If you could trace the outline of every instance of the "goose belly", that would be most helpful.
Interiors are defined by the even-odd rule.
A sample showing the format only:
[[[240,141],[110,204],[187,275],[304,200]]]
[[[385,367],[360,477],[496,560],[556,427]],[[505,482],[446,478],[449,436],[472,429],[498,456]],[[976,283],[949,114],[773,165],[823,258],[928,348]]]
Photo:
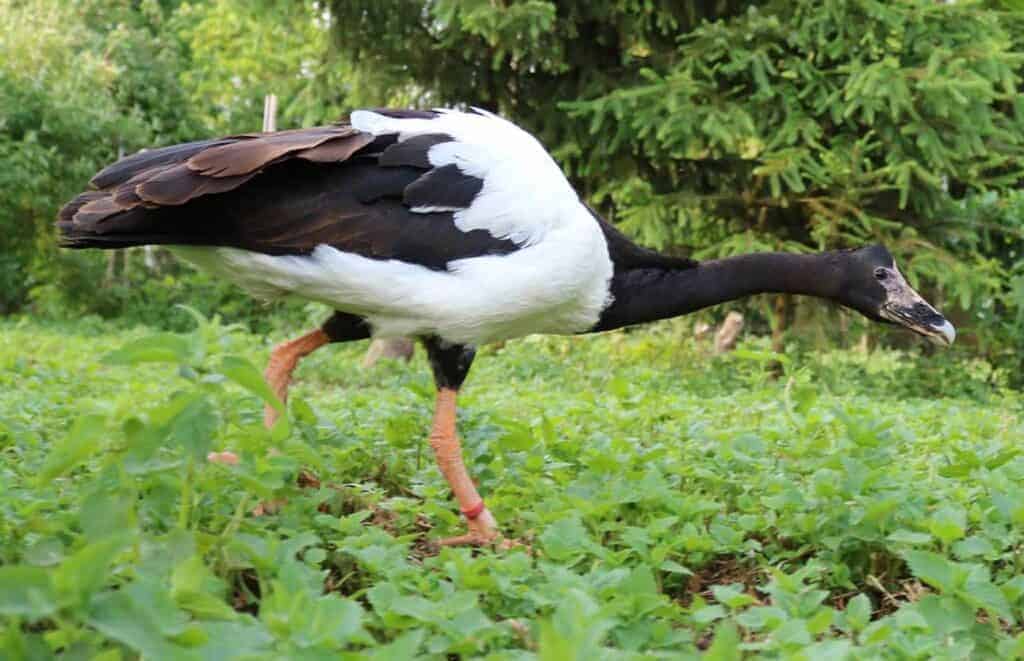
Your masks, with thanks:
[[[549,232],[542,241],[509,254],[469,258],[451,262],[445,272],[398,260],[376,260],[322,245],[307,256],[272,256],[233,248],[177,247],[174,251],[187,260],[238,285],[258,298],[271,299],[289,296],[320,302],[342,311],[365,317],[377,337],[435,335],[452,343],[479,344],[537,333],[570,334],[592,328],[609,299],[609,285],[613,270],[601,229],[592,222],[572,224]]]

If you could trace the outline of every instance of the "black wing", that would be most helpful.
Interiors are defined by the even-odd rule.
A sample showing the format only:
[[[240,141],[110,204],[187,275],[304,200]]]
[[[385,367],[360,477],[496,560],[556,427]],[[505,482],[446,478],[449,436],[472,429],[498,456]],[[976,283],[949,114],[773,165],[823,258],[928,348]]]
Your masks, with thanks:
[[[489,254],[507,254],[520,248],[515,242],[495,238],[485,230],[460,231],[454,223],[453,212],[471,205],[483,182],[449,167],[432,168],[427,157],[429,147],[452,139],[444,134],[420,135],[400,142],[395,135],[375,137],[340,123],[332,126],[264,134],[249,134],[189,143],[140,153],[121,160],[98,173],[91,182],[97,189],[79,195],[61,210],[57,221],[62,245],[72,248],[115,248],[151,244],[235,247],[270,254],[307,254],[322,244],[375,259],[395,259],[444,270],[450,261]]]

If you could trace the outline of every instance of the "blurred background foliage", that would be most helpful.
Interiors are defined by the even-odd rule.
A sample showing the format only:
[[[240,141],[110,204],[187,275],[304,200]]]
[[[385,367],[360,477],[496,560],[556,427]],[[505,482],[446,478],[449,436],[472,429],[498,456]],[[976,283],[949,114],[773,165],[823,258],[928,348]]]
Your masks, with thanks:
[[[280,97],[279,129],[331,122],[357,106],[467,104],[493,109],[529,127],[550,147],[584,196],[633,236],[651,245],[704,258],[768,249],[807,251],[880,242],[892,248],[910,279],[957,321],[969,351],[1006,366],[1022,366],[1016,349],[1024,338],[1024,160],[1024,102],[1018,94],[1024,69],[1024,4],[1021,0],[940,2],[929,0],[832,0],[672,2],[665,0],[342,0],[181,2],[177,0],[0,0],[0,313],[23,311],[52,316],[92,314],[161,326],[173,325],[168,304],[181,300],[208,313],[219,309],[259,330],[273,319],[307,315],[300,307],[277,306],[276,317],[241,294],[181,266],[151,263],[133,255],[114,279],[102,254],[60,253],[54,247],[51,225],[56,209],[116,154],[205,136],[259,129],[264,94]],[[754,330],[790,328],[787,338],[820,344],[858,339],[861,321],[826,308],[764,298],[748,306]]]

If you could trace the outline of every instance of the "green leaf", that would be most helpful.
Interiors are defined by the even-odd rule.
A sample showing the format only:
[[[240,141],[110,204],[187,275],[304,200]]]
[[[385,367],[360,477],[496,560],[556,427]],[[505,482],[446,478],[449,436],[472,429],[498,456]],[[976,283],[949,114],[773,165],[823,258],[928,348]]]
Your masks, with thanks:
[[[592,544],[589,534],[578,517],[572,516],[560,520],[552,524],[540,535],[539,539],[547,556],[556,561],[565,562],[577,557],[588,549]]]
[[[1008,602],[1003,592],[991,582],[988,568],[980,565],[970,566],[969,575],[963,590],[956,592],[964,601],[987,611],[990,615],[1010,620],[1014,619]]]
[[[734,623],[730,622],[722,622],[716,629],[712,644],[703,657],[705,661],[739,661],[742,657],[740,651],[740,635]]]
[[[0,567],[0,614],[35,619],[43,618],[53,614],[57,610],[56,595],[49,572],[43,568],[13,565]]]
[[[971,536],[955,543],[952,548],[955,555],[962,559],[969,559],[979,557],[993,556],[996,552],[992,545],[986,538],[977,536]]]
[[[501,448],[506,451],[523,451],[528,450],[536,445],[536,442],[531,429],[528,425],[509,419],[501,419],[500,423],[504,429],[504,433],[499,437],[498,442]]]
[[[79,514],[79,521],[85,535],[90,540],[97,540],[112,534],[121,533],[135,527],[134,507],[136,503],[137,497],[134,493],[122,491],[109,492],[104,490],[98,490],[88,494],[82,502]]]
[[[38,478],[39,482],[48,482],[65,473],[87,458],[96,454],[99,444],[99,440],[105,430],[105,421],[103,417],[96,415],[86,415],[77,418],[65,440],[54,450],[48,456],[40,471]]]
[[[914,545],[924,545],[931,544],[933,539],[930,534],[904,529],[899,529],[890,534],[885,538],[890,542]]]
[[[261,372],[247,360],[236,356],[227,356],[222,359],[219,371],[224,375],[256,396],[280,414],[277,420],[271,429],[271,442],[279,443],[288,438],[291,432],[290,426],[285,405],[277,397],[270,388]]]
[[[219,416],[212,404],[204,395],[197,394],[191,396],[188,402],[172,419],[169,426],[169,434],[168,439],[171,443],[179,445],[199,461],[204,460],[211,447],[219,426]]]
[[[672,560],[665,560],[659,565],[659,569],[666,572],[688,576],[693,575],[693,571],[684,566],[679,563]]]
[[[107,572],[119,552],[129,544],[132,538],[124,533],[106,537],[85,546],[66,559],[57,569],[54,574],[54,583],[62,605],[82,605],[98,590],[111,579]]]
[[[933,630],[935,635],[942,637],[961,631],[966,631],[976,624],[976,609],[958,599],[946,596],[932,595],[925,595],[913,606],[924,618],[928,626]]]
[[[745,586],[742,584],[732,584],[727,586],[716,585],[711,588],[713,594],[716,600],[732,609],[740,608],[751,604],[755,602],[754,598],[745,592]]]
[[[133,596],[124,591],[116,591],[103,594],[94,599],[91,610],[85,620],[105,635],[124,644],[148,658],[157,659],[172,659],[187,658],[185,651],[177,646],[164,635],[161,625]]]
[[[946,545],[964,537],[966,530],[966,512],[961,508],[946,506],[936,511],[929,519],[928,523],[930,532],[937,537]]]
[[[192,342],[183,336],[167,333],[161,333],[130,342],[119,349],[104,356],[100,362],[111,365],[133,365],[149,362],[184,364],[188,364],[193,353]]]
[[[358,604],[350,600],[341,598],[334,595],[329,595],[315,600],[312,610],[307,615],[308,619],[300,630],[292,638],[302,647],[321,645],[328,645],[336,649],[363,633],[362,626],[363,611]]]
[[[175,566],[171,579],[171,595],[178,607],[202,619],[232,621],[237,619],[238,613],[227,604],[224,599],[210,592],[210,590],[219,588],[219,582],[209,571],[199,556],[193,556]]]
[[[853,631],[858,632],[862,630],[869,624],[872,612],[872,605],[870,600],[865,594],[859,594],[848,602],[846,610],[844,612],[846,622]]]
[[[285,406],[272,391],[261,372],[247,360],[236,356],[227,356],[222,359],[219,371],[233,381],[261,399],[264,403],[269,405],[281,414],[285,414]]]
[[[945,557],[932,552],[922,551],[907,551],[902,554],[912,573],[922,581],[944,592],[955,589],[955,564]]]
[[[1000,586],[1000,588],[1008,601],[1015,603],[1020,600],[1024,593],[1024,575],[1018,574]]]
[[[726,616],[726,609],[721,605],[716,604],[703,607],[693,613],[692,616],[693,621],[701,625],[708,624]]]

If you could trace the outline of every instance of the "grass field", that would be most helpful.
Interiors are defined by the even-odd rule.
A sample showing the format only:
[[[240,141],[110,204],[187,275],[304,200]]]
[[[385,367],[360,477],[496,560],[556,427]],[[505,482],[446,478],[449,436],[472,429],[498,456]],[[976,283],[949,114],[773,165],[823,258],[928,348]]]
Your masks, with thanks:
[[[290,426],[263,430],[260,372],[271,341],[207,323],[192,334],[168,337],[91,322],[62,326],[23,322],[0,325],[0,658],[127,659],[288,659],[485,657],[495,659],[714,658],[994,658],[1023,653],[1024,423],[1019,395],[998,388],[999,374],[947,352],[923,361],[893,352],[790,354],[783,378],[772,379],[763,345],[754,342],[721,359],[674,338],[672,326],[595,338],[531,338],[481,352],[461,399],[461,428],[469,466],[505,533],[525,543],[513,551],[433,549],[428,540],[461,532],[460,520],[426,445],[434,389],[422,354],[410,366],[388,363],[368,372],[357,367],[363,344],[323,349],[302,363],[290,405]],[[206,452],[228,449],[242,456],[238,466],[210,464]],[[277,515],[252,516],[256,504],[287,498]],[[297,486],[300,470],[317,476],[320,487]]]

